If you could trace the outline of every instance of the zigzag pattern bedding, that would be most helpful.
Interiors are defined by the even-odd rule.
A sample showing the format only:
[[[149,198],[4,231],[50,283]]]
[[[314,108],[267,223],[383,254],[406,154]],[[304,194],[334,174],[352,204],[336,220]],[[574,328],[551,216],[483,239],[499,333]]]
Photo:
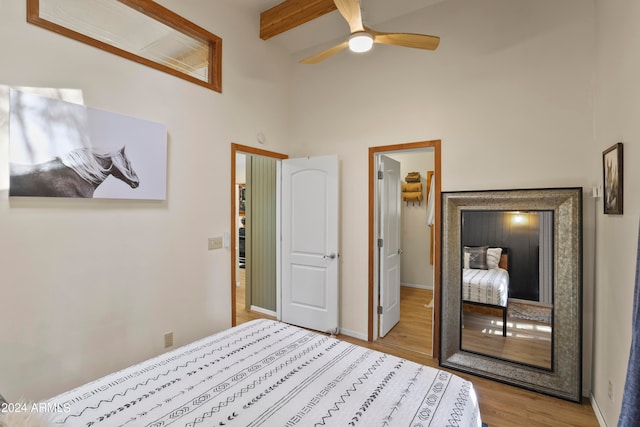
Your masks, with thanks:
[[[469,269],[463,268],[463,281],[462,296],[463,300],[506,307],[508,299],[509,275],[506,269]]]
[[[71,426],[294,426],[468,426],[479,427],[481,423],[475,392],[471,383],[455,375],[379,352],[357,346],[293,326],[269,320],[256,320],[216,334],[115,373],[55,397],[46,403],[68,409],[58,414],[54,423]]]

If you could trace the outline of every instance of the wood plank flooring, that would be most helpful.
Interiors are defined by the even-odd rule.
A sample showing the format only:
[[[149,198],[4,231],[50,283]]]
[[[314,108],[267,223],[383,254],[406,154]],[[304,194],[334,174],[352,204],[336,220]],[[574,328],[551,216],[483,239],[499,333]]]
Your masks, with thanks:
[[[587,427],[600,427],[590,403],[587,399],[579,404],[540,394],[460,372],[451,371],[473,382],[479,401],[483,421],[490,427],[553,427],[564,426]],[[387,336],[382,342],[368,342],[340,334],[337,338],[365,347],[370,348],[440,369],[438,361],[430,356],[431,326],[430,321],[431,313],[424,307],[426,296],[420,296],[416,298],[401,298],[401,321]],[[237,325],[256,318],[271,318],[244,308],[244,289],[241,285],[237,290]],[[405,295],[414,293],[410,290]]]
[[[463,318],[462,341],[461,346],[464,350],[477,352],[495,357],[550,369],[552,352],[551,343],[551,324],[507,317],[507,337],[502,337],[502,317],[493,317],[489,315],[464,312]]]
[[[432,298],[432,291],[430,290],[401,286],[401,300],[400,321],[386,336],[381,339],[382,343],[421,352],[430,355],[432,354],[432,308],[427,306]]]

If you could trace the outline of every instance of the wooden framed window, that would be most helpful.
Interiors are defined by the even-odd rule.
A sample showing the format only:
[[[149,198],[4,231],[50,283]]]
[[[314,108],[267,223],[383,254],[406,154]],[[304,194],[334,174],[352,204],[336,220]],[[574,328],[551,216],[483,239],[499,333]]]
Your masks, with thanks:
[[[27,0],[27,21],[31,23],[120,56],[168,73],[216,91],[221,92],[221,59],[222,39],[151,0]]]

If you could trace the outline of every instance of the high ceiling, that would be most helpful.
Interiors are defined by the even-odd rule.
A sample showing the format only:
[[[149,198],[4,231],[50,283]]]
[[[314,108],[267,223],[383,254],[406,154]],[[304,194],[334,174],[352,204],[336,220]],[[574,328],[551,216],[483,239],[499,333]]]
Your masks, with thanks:
[[[269,39],[268,43],[277,43],[293,54],[303,53],[308,54],[315,50],[320,50],[346,40],[349,34],[349,27],[338,11],[335,10]],[[400,31],[415,32],[417,29],[396,28],[401,21],[401,17],[445,0],[360,0],[364,25],[387,31]],[[235,0],[235,2],[243,5],[258,14],[282,3],[285,0]],[[377,28],[386,22],[394,20],[394,28]],[[313,0],[294,0],[301,3],[302,8],[305,2],[313,2]]]

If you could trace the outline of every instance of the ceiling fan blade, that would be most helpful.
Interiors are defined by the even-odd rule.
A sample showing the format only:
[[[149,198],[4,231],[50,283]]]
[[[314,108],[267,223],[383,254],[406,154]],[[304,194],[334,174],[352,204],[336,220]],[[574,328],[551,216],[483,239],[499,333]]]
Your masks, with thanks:
[[[342,50],[348,47],[348,42],[345,42],[314,55],[310,57],[304,59],[299,62],[305,64],[315,64],[324,60],[332,56]]]
[[[428,35],[407,33],[389,33],[376,31],[366,28],[367,32],[374,36],[374,42],[377,43],[415,48],[429,50],[435,50],[438,46],[440,41],[440,37]]]
[[[362,31],[364,30],[361,13],[360,5],[359,0],[333,0],[338,10],[348,23],[350,28],[351,33]]]

